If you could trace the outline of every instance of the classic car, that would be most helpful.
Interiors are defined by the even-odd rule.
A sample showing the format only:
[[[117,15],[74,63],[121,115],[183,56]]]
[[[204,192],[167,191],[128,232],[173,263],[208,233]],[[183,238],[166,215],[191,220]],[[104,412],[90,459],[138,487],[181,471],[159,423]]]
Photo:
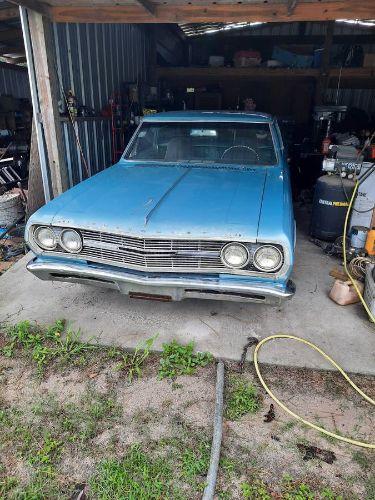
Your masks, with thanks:
[[[245,301],[278,304],[294,295],[295,287],[290,278],[294,257],[295,231],[288,166],[280,132],[276,120],[267,114],[242,112],[181,112],[155,114],[145,117],[135,133],[119,162],[77,185],[45,205],[30,217],[26,229],[26,241],[35,255],[26,268],[40,279],[98,285],[115,289],[131,297],[166,301],[194,298]]]

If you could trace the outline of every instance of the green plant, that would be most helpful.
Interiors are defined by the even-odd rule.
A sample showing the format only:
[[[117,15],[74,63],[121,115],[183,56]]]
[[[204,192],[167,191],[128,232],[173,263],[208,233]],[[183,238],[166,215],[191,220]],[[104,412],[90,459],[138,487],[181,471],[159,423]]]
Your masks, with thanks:
[[[142,368],[146,360],[149,356],[152,347],[155,340],[158,336],[154,336],[154,337],[147,339],[144,343],[137,345],[133,353],[121,353],[119,350],[121,356],[121,360],[117,367],[118,370],[126,371],[128,378],[129,382],[131,382],[136,378],[140,378],[142,375]]]
[[[271,500],[271,497],[269,493],[266,484],[262,480],[258,479],[254,479],[251,483],[247,482],[243,482],[241,485],[241,491],[244,499],[249,500]]]
[[[121,498],[129,500],[173,498],[178,498],[176,489],[173,485],[174,479],[171,467],[165,459],[160,457],[156,458],[152,458],[141,449],[140,445],[133,445],[121,461],[110,459],[101,462],[96,473],[89,481],[90,491],[90,496],[104,500],[116,500]]]
[[[258,411],[259,407],[259,398],[255,387],[251,384],[237,377],[231,379],[229,385],[229,393],[226,399],[225,415],[228,420],[237,420],[247,413],[254,413]]]
[[[321,491],[320,496],[322,500],[343,500],[343,499],[342,495],[336,495],[330,488],[326,487]]]
[[[30,463],[36,465],[47,466],[47,467],[51,466],[61,451],[63,442],[53,438],[50,434],[46,434],[43,440],[42,446],[37,450],[36,454],[30,457]]]
[[[80,339],[80,332],[75,332],[68,328],[63,337],[62,335],[65,329],[65,324],[64,320],[57,320],[54,324],[44,329],[39,326],[28,321],[23,321],[11,327],[6,331],[5,336],[8,341],[2,349],[2,354],[8,357],[13,356],[15,349],[24,349],[31,357],[36,364],[39,373],[43,372],[48,363],[54,359],[58,359],[61,361],[67,361],[80,356],[87,351],[97,348],[96,346],[81,342]]]
[[[192,342],[186,345],[182,345],[174,340],[172,342],[163,344],[163,349],[160,361],[159,372],[159,379],[168,378],[174,378],[180,375],[193,375],[198,367],[203,367],[212,361],[213,358],[211,354],[206,352],[198,352],[194,353],[194,343]]]
[[[283,487],[283,497],[282,495],[283,500],[315,500],[316,496],[311,490],[309,486],[304,483],[298,483],[293,481],[292,477],[288,475],[284,475],[282,487]]]

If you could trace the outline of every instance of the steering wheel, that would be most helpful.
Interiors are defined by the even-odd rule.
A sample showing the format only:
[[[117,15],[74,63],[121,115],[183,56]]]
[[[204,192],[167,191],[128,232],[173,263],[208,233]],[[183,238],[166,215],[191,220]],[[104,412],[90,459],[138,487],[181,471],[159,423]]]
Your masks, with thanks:
[[[255,156],[257,160],[258,163],[260,159],[258,154],[256,150],[248,146],[240,145],[235,145],[226,149],[223,153],[221,157],[221,159],[224,159],[225,155],[229,152],[234,149],[245,149],[253,153]]]

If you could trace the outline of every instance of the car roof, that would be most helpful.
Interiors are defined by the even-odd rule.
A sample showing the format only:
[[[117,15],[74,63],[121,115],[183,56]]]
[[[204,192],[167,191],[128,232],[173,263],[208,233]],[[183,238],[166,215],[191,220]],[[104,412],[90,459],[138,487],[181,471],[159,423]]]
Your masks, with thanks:
[[[172,121],[180,122],[181,121],[201,121],[208,122],[206,121],[219,122],[236,122],[269,123],[273,121],[273,117],[267,113],[239,111],[171,111],[169,112],[163,112],[145,116],[142,121],[149,122],[157,122],[161,121],[165,122]]]

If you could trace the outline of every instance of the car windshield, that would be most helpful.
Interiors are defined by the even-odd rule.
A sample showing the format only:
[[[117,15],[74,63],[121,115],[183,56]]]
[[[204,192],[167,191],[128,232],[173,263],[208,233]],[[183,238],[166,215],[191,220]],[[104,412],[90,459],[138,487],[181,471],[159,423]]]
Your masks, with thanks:
[[[124,157],[129,160],[141,160],[165,162],[177,162],[218,163],[241,165],[273,165],[277,162],[274,145],[269,123],[183,122],[144,122],[140,128],[134,141]]]

